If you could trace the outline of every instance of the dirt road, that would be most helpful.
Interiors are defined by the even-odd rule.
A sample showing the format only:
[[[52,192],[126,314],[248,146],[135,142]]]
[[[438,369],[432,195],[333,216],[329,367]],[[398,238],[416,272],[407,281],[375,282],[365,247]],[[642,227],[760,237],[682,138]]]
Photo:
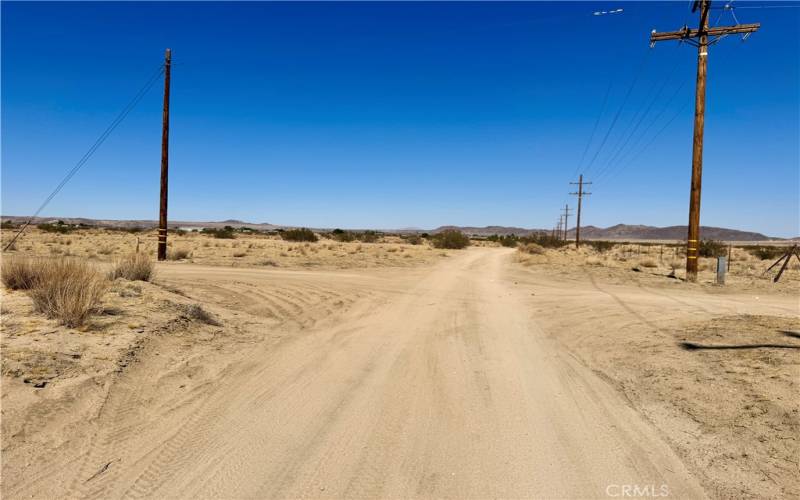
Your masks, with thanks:
[[[313,272],[174,266],[160,268],[160,277],[193,297],[227,309],[241,329],[266,327],[255,319],[284,314],[290,334],[252,344],[237,358],[221,349],[218,370],[209,372],[208,366],[174,366],[166,343],[118,380],[102,409],[93,439],[76,456],[7,486],[6,494],[104,497],[215,498],[376,497],[520,498],[524,497],[577,498],[616,496],[627,486],[681,498],[706,496],[695,478],[653,428],[610,386],[543,333],[530,306],[531,289],[515,285],[509,250],[475,248],[423,269],[377,272]]]

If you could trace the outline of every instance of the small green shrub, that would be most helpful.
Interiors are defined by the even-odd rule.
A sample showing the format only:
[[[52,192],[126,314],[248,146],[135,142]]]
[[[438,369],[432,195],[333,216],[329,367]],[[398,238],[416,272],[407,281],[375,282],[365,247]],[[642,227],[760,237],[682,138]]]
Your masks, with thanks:
[[[298,229],[291,229],[283,231],[280,233],[283,240],[297,242],[314,242],[319,241],[315,233],[309,229],[305,228],[300,228]]]
[[[615,243],[610,241],[594,240],[589,241],[584,242],[595,250],[600,253],[604,253],[614,248]]]
[[[365,231],[358,235],[358,240],[363,243],[374,243],[378,241],[379,237],[378,233],[374,231]]]
[[[346,231],[339,229],[334,229],[331,234],[332,239],[341,242],[351,242],[356,240],[356,234],[350,231]]]
[[[550,234],[546,233],[537,233],[519,239],[519,242],[524,244],[533,243],[545,248],[560,248],[568,244],[568,242]]]
[[[420,245],[423,241],[422,237],[420,235],[416,234],[411,234],[407,236],[406,235],[405,240],[406,242],[413,245]]]
[[[215,238],[222,239],[234,239],[235,235],[232,229],[228,229],[222,228],[224,229],[210,228],[204,228],[202,231],[203,234],[207,234]]]
[[[784,254],[788,250],[784,247],[776,246],[760,246],[758,247],[753,247],[748,250],[750,254],[762,260],[772,260],[776,259]]]
[[[727,245],[722,242],[714,240],[702,240],[699,245],[698,252],[701,257],[716,257],[723,256],[727,255]]]
[[[460,231],[452,229],[448,229],[440,232],[432,236],[432,242],[435,248],[446,249],[461,249],[469,246],[470,242],[469,238]]]
[[[62,223],[58,224],[43,223],[37,225],[37,228],[43,231],[47,232],[65,234],[72,232],[73,228],[69,226]]]

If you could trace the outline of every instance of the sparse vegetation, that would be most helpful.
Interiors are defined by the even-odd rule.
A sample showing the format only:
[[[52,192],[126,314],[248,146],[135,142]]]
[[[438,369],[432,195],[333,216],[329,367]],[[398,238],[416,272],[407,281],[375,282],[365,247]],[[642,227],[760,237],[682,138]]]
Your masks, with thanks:
[[[365,231],[358,235],[358,240],[364,243],[373,243],[378,241],[379,237],[378,233],[375,231]]]
[[[421,236],[417,234],[411,234],[407,236],[406,235],[405,240],[406,242],[413,245],[417,245],[422,244],[423,240]]]
[[[46,223],[38,224],[37,228],[43,231],[47,232],[65,234],[72,232],[74,228],[65,224],[61,221],[57,221],[59,222],[55,224]]]
[[[56,319],[63,324],[69,327],[77,327],[82,325],[91,313],[97,310],[108,283],[95,269],[85,262],[72,259],[42,259],[35,262],[36,267],[34,285],[28,292],[33,301],[35,310],[44,314],[51,319]]]
[[[519,239],[520,242],[525,244],[530,243],[534,243],[545,248],[560,248],[568,244],[568,242],[559,238],[546,233],[539,233],[524,237]]]
[[[202,230],[202,234],[207,234],[214,237],[220,239],[234,239],[235,235],[232,227],[229,230],[227,225],[226,228],[221,229],[213,228],[206,228]]]
[[[191,257],[191,251],[185,248],[174,248],[176,249],[171,249],[167,252],[167,256],[168,260],[183,260]]]
[[[489,241],[499,242],[503,247],[516,247],[520,240],[517,236],[513,234],[509,235],[503,235],[501,236],[496,234],[485,238]]]
[[[221,326],[221,323],[210,313],[198,304],[193,304],[189,305],[186,305],[182,307],[185,316],[193,320],[199,321],[206,324],[214,326]]]
[[[518,251],[529,254],[533,255],[537,255],[544,254],[545,251],[543,247],[538,244],[534,243],[524,243],[517,246]]]
[[[132,281],[150,281],[153,277],[155,269],[154,263],[145,254],[139,253],[134,253],[116,263],[109,275],[110,279],[123,278]]]
[[[461,249],[469,246],[470,242],[469,238],[460,231],[452,229],[448,229],[435,234],[431,239],[435,248],[446,249]]]
[[[778,258],[788,250],[786,248],[779,246],[757,246],[749,249],[749,253],[754,256],[762,260],[774,260]]]
[[[42,259],[34,259],[22,257],[4,257],[2,264],[2,282],[8,288],[14,290],[28,290],[34,286],[38,271],[42,266]]]
[[[594,240],[586,241],[584,242],[595,250],[600,253],[604,253],[614,248],[615,243],[610,241]]]
[[[722,242],[714,240],[702,240],[699,245],[698,252],[701,257],[714,257],[725,256],[727,253],[727,245]]]
[[[305,228],[299,228],[297,229],[293,229],[285,230],[280,233],[282,238],[287,241],[300,242],[314,242],[319,241],[315,233],[309,229]]]

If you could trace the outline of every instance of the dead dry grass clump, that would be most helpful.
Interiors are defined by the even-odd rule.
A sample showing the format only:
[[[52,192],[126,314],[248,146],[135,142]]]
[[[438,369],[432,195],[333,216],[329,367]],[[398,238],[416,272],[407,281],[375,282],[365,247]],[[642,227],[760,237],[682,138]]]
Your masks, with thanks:
[[[198,304],[190,304],[182,307],[185,316],[193,320],[199,321],[206,324],[214,326],[221,326],[221,323],[210,313],[204,309]]]
[[[51,319],[56,319],[66,326],[75,328],[82,325],[89,316],[99,308],[101,299],[108,285],[107,280],[96,270],[85,262],[72,259],[42,259],[35,263],[36,273],[33,287],[28,292],[33,301],[35,310],[44,314]]]
[[[44,259],[33,259],[14,256],[16,257],[7,257],[3,259],[1,272],[3,285],[13,290],[27,290],[33,287],[39,270],[42,266],[41,261]]]
[[[640,267],[649,268],[654,268],[658,267],[658,266],[657,262],[653,259],[645,259],[641,261],[640,260],[639,265]]]
[[[544,248],[538,244],[534,243],[527,243],[518,245],[518,251],[524,253],[535,255],[540,255],[545,253]]]
[[[135,253],[117,262],[108,277],[113,280],[119,278],[124,278],[133,281],[149,281],[153,278],[155,270],[154,264],[145,254],[139,253]]]
[[[183,260],[191,257],[192,253],[189,249],[183,248],[177,248],[168,250],[167,256],[168,260]]]

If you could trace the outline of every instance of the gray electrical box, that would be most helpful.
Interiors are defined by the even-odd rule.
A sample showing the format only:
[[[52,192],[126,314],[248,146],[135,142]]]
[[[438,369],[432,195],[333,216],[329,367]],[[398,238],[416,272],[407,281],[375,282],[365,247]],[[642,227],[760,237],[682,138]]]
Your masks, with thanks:
[[[727,257],[717,257],[716,282],[717,284],[724,285],[725,283],[725,279],[727,267]]]

